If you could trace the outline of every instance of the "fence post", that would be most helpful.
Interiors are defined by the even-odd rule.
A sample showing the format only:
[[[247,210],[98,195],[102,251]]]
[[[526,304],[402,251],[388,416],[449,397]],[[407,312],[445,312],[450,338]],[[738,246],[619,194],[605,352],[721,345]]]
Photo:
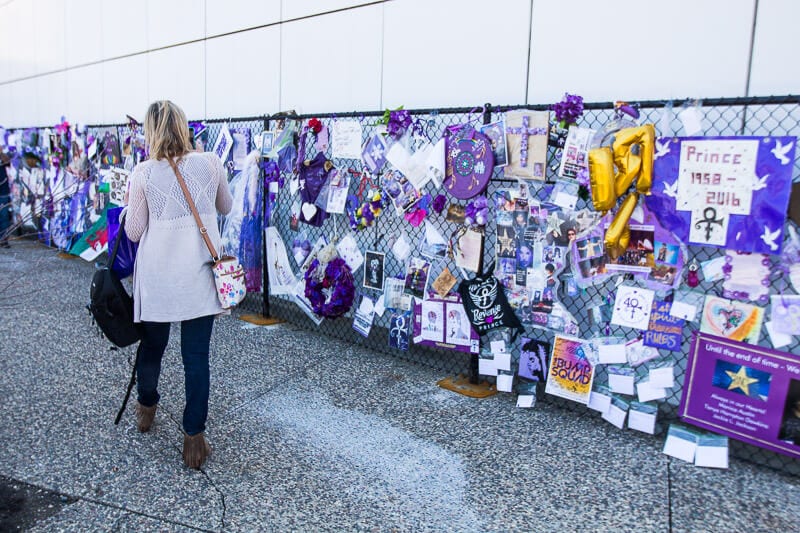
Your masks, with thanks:
[[[269,221],[265,218],[269,201],[269,184],[265,183],[265,177],[263,165],[260,172],[260,179],[262,190],[262,227],[261,231],[262,249],[262,315],[267,318],[271,318],[270,313],[269,294],[268,257],[268,251],[266,243],[266,231]],[[265,115],[263,121],[264,131],[269,131],[269,120],[268,115]]]

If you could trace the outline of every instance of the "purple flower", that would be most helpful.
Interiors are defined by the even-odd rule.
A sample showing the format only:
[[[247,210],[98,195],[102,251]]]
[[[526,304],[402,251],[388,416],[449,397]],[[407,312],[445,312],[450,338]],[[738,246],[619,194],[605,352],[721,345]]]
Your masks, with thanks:
[[[561,102],[556,103],[552,107],[557,120],[565,125],[574,124],[583,113],[584,109],[582,96],[576,95],[571,95],[566,92]]]
[[[434,211],[439,214],[444,210],[446,203],[446,198],[443,194],[439,194],[434,198],[432,206]]]
[[[484,196],[478,196],[472,201],[468,203],[465,209],[465,222],[469,225],[485,225],[488,219],[488,199]]]

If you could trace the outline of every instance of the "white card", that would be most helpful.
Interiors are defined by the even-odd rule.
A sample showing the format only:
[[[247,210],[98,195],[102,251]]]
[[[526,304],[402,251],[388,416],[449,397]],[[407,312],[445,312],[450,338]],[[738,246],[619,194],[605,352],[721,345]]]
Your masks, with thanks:
[[[618,344],[602,345],[598,345],[599,364],[623,364],[627,363],[627,359],[626,344]]]
[[[654,291],[637,287],[621,285],[617,288],[617,292],[612,319],[612,324],[630,327],[642,330],[647,330],[649,326],[651,309],[654,296]]]
[[[609,407],[608,411],[602,414],[602,418],[618,428],[621,429],[624,427],[625,419],[628,411],[622,409],[616,405],[612,402]]]
[[[677,426],[670,425],[663,450],[663,453],[687,462],[694,462],[697,447],[696,436],[684,429]]]
[[[516,407],[520,408],[529,408],[533,407],[535,400],[535,395],[518,395]]]
[[[686,136],[694,136],[702,132],[702,124],[700,115],[695,106],[691,106],[684,109],[677,114],[683,125]]]
[[[609,373],[608,378],[609,387],[612,392],[629,395],[634,395],[634,375],[615,374]]]
[[[605,413],[608,411],[611,404],[611,397],[607,395],[597,391],[591,391],[588,406],[590,408],[601,413]]]
[[[376,299],[374,307],[374,311],[378,316],[382,316],[385,310],[384,299],[384,295],[382,294]]]
[[[402,232],[395,242],[392,247],[392,251],[398,261],[403,261],[407,258],[409,254],[411,249],[406,237]]]
[[[767,321],[765,325],[774,348],[780,348],[790,344],[793,340],[792,336],[779,332],[775,331],[774,325],[772,321]]]
[[[675,300],[670,307],[670,316],[692,322],[696,319],[697,309],[695,305]]]
[[[649,382],[652,387],[671,388],[674,386],[674,366],[664,366],[666,367],[651,368],[649,372]]]
[[[656,421],[656,414],[639,411],[634,409],[630,409],[628,415],[628,428],[650,434],[654,434]]]
[[[331,142],[332,156],[335,158],[352,159],[361,159],[362,126],[357,120],[337,120],[333,122],[331,129],[332,137]]]
[[[727,469],[729,465],[729,459],[728,438],[716,435],[704,436],[699,437],[694,461],[696,466],[718,468]]]
[[[646,381],[636,384],[639,402],[644,402],[662,399],[666,398],[666,389],[654,386],[650,382]]]
[[[513,374],[497,374],[497,390],[503,392],[512,392],[513,380]]]
[[[494,356],[495,366],[500,370],[510,371],[511,357],[511,353],[502,352],[500,353],[495,353]]]
[[[482,375],[493,376],[498,376],[498,370],[494,359],[488,358],[479,358],[479,368],[478,373]]]
[[[358,246],[356,241],[352,234],[348,234],[342,238],[336,246],[336,249],[340,256],[347,264],[353,272],[357,271],[363,263],[364,257]]]
[[[506,344],[504,340],[496,340],[490,342],[490,351],[494,354],[502,353],[506,353]]]
[[[700,264],[703,274],[704,280],[709,282],[722,280],[724,277],[724,273],[722,269],[725,264],[725,256],[724,256],[701,262]]]

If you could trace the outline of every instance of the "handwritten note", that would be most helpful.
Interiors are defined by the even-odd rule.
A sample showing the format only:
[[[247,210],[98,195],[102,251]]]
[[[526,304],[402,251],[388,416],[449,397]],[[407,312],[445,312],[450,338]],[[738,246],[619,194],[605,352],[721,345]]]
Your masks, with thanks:
[[[362,128],[358,121],[350,120],[335,120],[332,126],[332,153],[334,158],[353,159],[361,159]]]

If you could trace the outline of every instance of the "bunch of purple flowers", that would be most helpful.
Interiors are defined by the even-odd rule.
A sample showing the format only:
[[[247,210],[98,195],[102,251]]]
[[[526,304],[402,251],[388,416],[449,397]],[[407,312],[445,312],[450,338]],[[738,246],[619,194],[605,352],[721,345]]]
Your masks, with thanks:
[[[565,127],[571,124],[575,124],[584,112],[583,98],[578,95],[570,95],[569,93],[565,93],[564,98],[559,102],[553,105],[551,109],[555,112],[556,120],[560,122],[561,127]]]

